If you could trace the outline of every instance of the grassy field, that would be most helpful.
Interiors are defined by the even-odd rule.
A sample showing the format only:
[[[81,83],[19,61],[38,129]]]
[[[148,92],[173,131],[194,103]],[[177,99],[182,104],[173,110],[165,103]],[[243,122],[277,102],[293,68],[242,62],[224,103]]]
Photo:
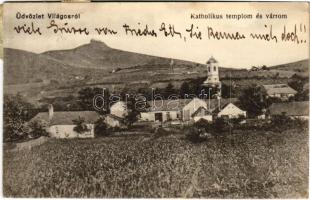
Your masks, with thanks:
[[[250,131],[240,134],[217,137],[202,143],[194,144],[184,139],[182,135],[172,135],[155,139],[147,136],[109,137],[105,138],[61,140],[51,139],[46,143],[29,151],[17,153],[5,153],[4,158],[3,188],[5,197],[159,197],[178,197],[239,198],[251,197],[262,198],[295,198],[308,196],[308,136],[307,131],[289,130],[281,133]]]

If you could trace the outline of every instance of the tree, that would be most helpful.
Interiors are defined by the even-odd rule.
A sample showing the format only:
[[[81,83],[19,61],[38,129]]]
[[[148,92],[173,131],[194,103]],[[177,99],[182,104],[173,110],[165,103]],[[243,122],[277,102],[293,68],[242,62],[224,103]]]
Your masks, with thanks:
[[[294,100],[297,101],[309,101],[309,90],[305,90],[300,92],[299,92],[295,95]]]
[[[304,89],[304,85],[307,80],[297,75],[294,75],[292,78],[294,79],[289,82],[288,81],[288,85],[293,88],[293,89],[297,91],[297,94],[294,96],[295,97],[289,100],[302,101],[308,101],[309,99],[309,91],[308,89]]]
[[[29,127],[30,129],[29,134],[32,138],[36,138],[42,136],[47,136],[48,134],[47,129],[48,123],[46,121],[42,120],[38,120],[34,121],[30,123],[29,122]]]
[[[102,95],[103,99],[102,98],[98,98],[98,101],[96,101],[97,104],[101,104],[96,106],[99,106],[104,105],[105,109],[105,111],[101,110],[102,113],[107,112],[108,112],[108,110],[109,98],[110,94],[108,89],[103,90],[105,89],[95,87],[95,88],[86,87],[86,88],[81,89],[78,93],[78,101],[83,111],[84,110],[95,110],[94,103],[94,98],[98,95]],[[104,102],[99,101],[101,100],[104,100]]]
[[[186,95],[190,94],[190,90],[189,83],[187,82],[183,82],[181,85],[180,89],[180,93],[179,93],[181,97],[181,98],[185,98],[185,94]]]
[[[273,97],[268,97],[268,99],[267,97],[265,101],[266,107],[267,109],[271,104],[276,103],[281,103],[282,102],[281,98]]]
[[[25,123],[37,114],[37,110],[35,109],[33,105],[23,99],[22,96],[18,95],[5,95],[4,98],[3,112],[4,124],[4,141],[13,141],[24,138],[28,135],[28,131],[26,127],[25,128]]]
[[[76,126],[72,129],[76,132],[80,134],[82,134],[86,132],[90,131],[90,130],[85,122],[85,119],[79,116],[78,119],[73,120],[73,122]]]
[[[164,95],[165,99],[168,99],[169,96],[175,94],[176,93],[176,89],[175,91],[173,84],[169,83],[165,89],[164,91]]]
[[[251,69],[251,71],[258,71],[260,69],[258,67],[254,66],[252,66]]]
[[[97,93],[91,88],[89,87],[81,89],[78,93],[78,100],[82,109],[85,110],[92,110],[93,108],[93,99],[96,94],[100,94],[99,92]],[[101,93],[102,95],[102,92]]]
[[[194,79],[189,82],[190,92],[192,94],[199,95],[201,93],[202,85],[205,79],[206,81],[207,77],[202,77],[200,78]]]
[[[303,86],[304,84],[302,80],[298,79],[293,79],[292,81],[288,82],[288,85],[292,88],[298,92],[302,92],[303,90]]]
[[[137,91],[139,92],[137,93],[145,97],[147,101],[148,100],[151,100],[152,98],[152,90],[148,88],[139,88]]]
[[[136,99],[134,97],[130,97],[132,98],[127,99],[127,107],[128,113],[125,117],[125,123],[129,126],[130,126],[139,119],[138,118],[140,112],[137,110],[136,105]]]
[[[265,65],[264,65],[260,68],[263,70],[269,70],[269,68]]]
[[[105,130],[107,130],[107,126],[105,122],[103,117],[99,119],[95,122],[95,124],[94,131],[95,135],[100,136],[106,136],[110,133]]]
[[[235,97],[235,91],[234,87],[230,86],[232,85],[227,85],[223,83],[222,85],[221,92],[221,96],[224,98],[231,98]]]
[[[216,118],[213,123],[211,128],[212,130],[213,131],[217,133],[221,133],[225,131],[227,129],[228,125],[228,121],[223,118]]]
[[[241,108],[247,111],[249,116],[252,117],[258,116],[258,115],[262,114],[262,109],[266,109],[268,105],[267,104],[266,95],[262,88],[255,85],[251,85],[253,86],[250,86],[241,91],[241,94],[238,99],[239,100],[239,104]]]

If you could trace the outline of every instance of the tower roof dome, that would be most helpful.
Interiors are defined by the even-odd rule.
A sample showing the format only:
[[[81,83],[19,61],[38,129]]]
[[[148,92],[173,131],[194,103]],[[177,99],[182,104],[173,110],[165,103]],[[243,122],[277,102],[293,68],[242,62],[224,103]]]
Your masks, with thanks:
[[[207,62],[207,64],[215,63],[219,63],[218,62],[212,55],[211,57]]]

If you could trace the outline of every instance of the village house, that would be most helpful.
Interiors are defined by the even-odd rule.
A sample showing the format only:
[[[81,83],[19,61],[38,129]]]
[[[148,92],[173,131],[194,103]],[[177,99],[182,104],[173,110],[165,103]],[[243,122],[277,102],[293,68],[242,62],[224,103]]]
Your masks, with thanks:
[[[287,100],[291,97],[294,97],[296,95],[297,91],[296,91],[290,87],[286,84],[272,84],[270,85],[264,85],[262,86],[265,91],[267,95],[267,97],[273,97],[278,98],[282,100]]]
[[[140,112],[140,119],[141,121],[162,122],[178,120],[182,119],[181,111],[184,106],[185,105],[191,100],[189,99],[180,99],[176,100],[160,100],[148,101],[149,108],[144,112]]]
[[[309,118],[309,102],[307,101],[304,101],[300,102],[291,102],[277,103],[273,103],[268,109],[267,113],[269,117],[284,115],[289,117],[292,118],[296,118],[306,120],[310,119]]]
[[[188,121],[192,119],[195,121],[198,121],[203,118],[204,119],[210,121],[212,121],[212,116],[211,112],[208,107],[208,105],[206,101],[198,98],[194,98],[189,102],[182,108],[182,117],[183,121]]]
[[[195,121],[194,122],[200,121],[198,120],[202,119],[209,121],[212,121],[213,119],[213,117],[212,112],[205,107],[203,106],[204,107],[200,107],[192,114],[191,118]]]
[[[48,124],[47,131],[51,137],[60,138],[90,138],[94,137],[94,127],[95,123],[99,118],[100,120],[100,116],[97,112],[93,111],[68,111],[54,112],[53,107],[52,105],[49,105],[48,112],[42,112],[38,113],[35,117],[30,120],[30,123],[36,121],[43,121],[47,123]],[[78,119],[80,118],[84,119],[86,124],[89,130],[83,133],[77,133],[74,129],[76,126],[73,121]]]
[[[221,110],[217,115],[220,119],[220,117],[225,118],[225,117],[230,119],[233,118],[237,118],[244,117],[245,119],[246,115],[246,111],[244,111],[242,110],[232,103],[227,103],[229,104],[224,105],[222,109]]]
[[[218,106],[219,101],[216,99],[209,99],[211,100],[204,99],[194,98],[192,99],[186,99],[164,100],[156,100],[148,102],[149,106],[148,110],[140,113],[140,121],[160,122],[175,121],[192,121],[196,122],[203,118],[208,121],[213,121],[213,112]],[[225,104],[230,101],[234,102],[237,100],[232,98],[230,99],[222,99],[221,101]]]

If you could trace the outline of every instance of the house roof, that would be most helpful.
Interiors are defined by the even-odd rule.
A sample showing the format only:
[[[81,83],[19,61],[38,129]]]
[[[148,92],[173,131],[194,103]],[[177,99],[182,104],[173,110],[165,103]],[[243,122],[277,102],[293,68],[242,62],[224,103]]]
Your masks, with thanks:
[[[277,103],[273,103],[268,109],[270,115],[282,115],[282,113],[284,113],[288,116],[308,116],[309,114],[309,103],[308,101],[305,101],[301,102],[295,102]]]
[[[229,104],[231,104],[235,107],[240,109],[241,110],[243,110],[239,108],[239,107],[234,104],[234,102],[227,102],[227,103],[222,105],[221,108],[221,109],[225,109]]]
[[[222,101],[220,108],[220,110],[218,106],[213,110],[214,115],[215,114],[217,114],[227,107],[229,104],[232,104],[241,110],[243,109],[241,109],[237,106],[234,104],[237,102],[237,98],[231,98],[232,100],[230,101],[226,101],[230,99],[228,99],[225,101],[224,102]]]
[[[221,109],[222,110],[217,110],[218,113],[225,112],[226,111],[228,106],[231,105],[236,108],[237,108],[237,110],[244,112],[245,112],[245,111],[241,109],[233,103],[229,102],[225,104],[224,104]]]
[[[191,116],[193,117],[197,115],[201,110],[205,110],[207,114],[213,114],[204,107],[199,107]]]
[[[151,106],[146,110],[149,111],[175,111],[182,110],[183,107],[189,103],[193,99],[178,99],[174,100],[158,100],[148,101],[148,105]]]
[[[273,84],[271,85],[263,85],[263,86],[265,89],[268,95],[279,94],[295,94],[298,92],[296,91],[287,85],[285,84]]]
[[[212,56],[207,62],[207,64],[216,63],[218,63],[218,61]]]
[[[54,112],[51,121],[49,121],[49,117],[48,112],[42,112],[38,113],[35,117],[30,120],[30,122],[38,120],[43,120],[47,122],[49,122],[50,125],[72,125],[74,124],[73,121],[74,120],[78,119],[79,117],[84,118],[85,122],[88,123],[93,123],[99,119],[101,117],[100,116],[97,112],[93,111],[63,111],[61,112]]]
[[[179,111],[183,109],[187,104],[193,100],[194,99],[176,99],[174,100],[158,100],[148,101],[148,103],[150,106],[147,110],[148,112],[165,111]],[[218,100],[216,99],[210,99],[210,106],[211,110],[213,110],[218,107]],[[222,97],[221,101],[221,105],[224,105],[230,102],[236,102],[237,100],[237,98],[231,98],[223,99]],[[209,100],[207,99],[205,99],[206,103],[209,104]]]

